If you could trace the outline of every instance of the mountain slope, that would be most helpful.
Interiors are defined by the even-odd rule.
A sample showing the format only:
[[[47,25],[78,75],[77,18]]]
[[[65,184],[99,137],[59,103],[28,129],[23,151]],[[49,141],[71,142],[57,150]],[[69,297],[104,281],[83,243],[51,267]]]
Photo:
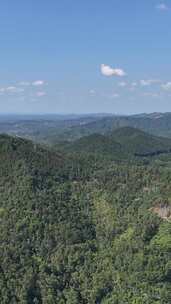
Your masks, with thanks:
[[[95,134],[83,137],[73,143],[65,145],[66,149],[71,152],[96,154],[103,157],[103,158],[108,157],[112,159],[127,159],[133,156],[147,156],[154,155],[171,152],[171,140],[166,138],[159,137],[151,135],[141,130],[130,127],[125,127],[114,130],[107,135]]]
[[[68,151],[70,151],[80,153],[86,153],[95,154],[99,156],[107,157],[108,156],[112,158],[120,158],[127,157],[127,152],[123,149],[121,144],[115,141],[110,137],[99,134],[91,134],[93,135],[83,137],[68,146]]]
[[[1,304],[57,304],[132,303],[143,303],[156,304],[161,303],[166,304],[170,303],[170,278],[171,224],[169,220],[162,219],[154,210],[170,210],[171,200],[170,182],[171,180],[170,171],[162,167],[144,166],[133,163],[102,162],[97,153],[96,158],[101,164],[100,171],[89,159],[83,157],[80,164],[74,154],[66,156],[19,138],[13,138],[5,135],[0,137],[0,300]],[[106,139],[99,137],[98,141],[101,149],[101,142],[111,143],[111,137]],[[90,147],[94,147],[93,142],[96,138],[91,138]],[[86,146],[90,140],[86,138]]]
[[[171,140],[166,138],[159,137],[151,135],[141,130],[135,128],[129,127],[124,127],[116,130],[112,132],[111,137],[113,140],[119,143],[128,151],[134,154],[143,155],[158,154],[166,152],[166,153],[171,152]]]
[[[59,290],[64,288],[62,274],[56,275],[56,290],[53,301],[49,292],[47,296],[44,293],[48,292],[48,284],[53,284],[50,275],[53,271],[50,265],[53,259],[57,261],[57,254],[61,253],[59,260],[62,259],[62,252],[68,246],[79,244],[92,239],[93,233],[93,228],[87,214],[84,206],[82,202],[78,203],[74,195],[79,195],[70,181],[72,174],[68,174],[68,165],[63,157],[57,153],[46,149],[29,141],[4,135],[0,135],[0,237],[1,241],[0,246],[0,298],[2,304],[13,303],[59,303],[60,299]],[[55,267],[60,267],[60,261],[54,262]],[[50,282],[46,285],[44,277]],[[50,286],[50,290],[54,289]]]
[[[0,116],[0,133],[5,133],[13,135],[16,135],[31,139],[38,142],[51,144],[55,144],[62,139],[72,141],[84,136],[87,136],[96,133],[104,135],[118,128],[125,127],[132,127],[137,128],[157,136],[171,137],[171,113],[153,113],[149,114],[143,114],[126,116],[108,115],[110,114],[102,115],[95,115],[95,114],[83,116],[63,116],[53,115],[21,116]]]
[[[36,176],[40,176],[40,179],[46,178],[48,173],[50,172],[57,175],[64,167],[65,161],[64,157],[60,154],[56,152],[51,151],[47,148],[43,147],[28,140],[16,137],[12,137],[7,135],[0,135],[0,148],[1,170],[1,176],[3,167],[5,172],[10,175],[10,171],[14,171],[15,173],[15,169],[17,175],[17,170],[24,169],[26,173],[31,174]]]
[[[128,116],[121,116],[105,117],[96,121],[89,122],[82,126],[73,126],[69,132],[68,130],[68,136],[72,135],[73,138],[81,137],[87,135],[95,133],[105,134],[119,128],[126,127],[130,127],[137,128],[157,136],[171,137],[171,113],[153,113],[151,114],[132,115]]]

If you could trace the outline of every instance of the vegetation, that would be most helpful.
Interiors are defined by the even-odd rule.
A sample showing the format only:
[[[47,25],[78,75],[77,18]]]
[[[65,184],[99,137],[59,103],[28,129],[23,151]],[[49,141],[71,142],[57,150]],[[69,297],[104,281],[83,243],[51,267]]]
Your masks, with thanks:
[[[24,139],[0,134],[0,299],[2,304],[17,303],[32,304],[90,304],[98,303],[107,304],[171,304],[171,222],[170,218],[171,198],[171,191],[170,187],[171,179],[171,157],[170,153],[145,157],[143,153],[170,149],[170,140],[164,139],[149,135],[138,130],[125,128],[109,134],[105,136],[97,135],[88,136],[73,143],[63,144],[61,149],[47,148]],[[143,158],[134,154],[142,152]]]
[[[111,159],[126,159],[131,158],[137,156],[152,156],[162,154],[166,154],[171,152],[171,139],[160,137],[155,136],[147,133],[141,130],[130,127],[124,127],[113,131],[105,135],[98,134],[94,134],[87,136],[81,138],[73,142],[58,143],[56,146],[59,149],[63,149],[66,151],[81,153],[89,153],[96,154],[99,159],[100,155],[103,159],[107,157]]]
[[[119,128],[128,127],[139,129],[154,135],[167,137],[171,138],[171,113],[154,113],[150,114],[145,114],[126,116],[121,116],[105,114],[98,115],[93,114],[87,115],[24,115],[0,115],[0,133],[6,133],[10,135],[15,135],[36,141],[37,142],[48,144],[56,144],[60,141],[73,141],[85,136],[88,136],[96,133],[104,135],[114,131]]]

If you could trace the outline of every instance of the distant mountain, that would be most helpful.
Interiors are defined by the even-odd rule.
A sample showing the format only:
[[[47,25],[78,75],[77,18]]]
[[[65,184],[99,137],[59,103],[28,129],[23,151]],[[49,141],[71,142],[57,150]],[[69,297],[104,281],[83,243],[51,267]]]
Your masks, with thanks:
[[[163,137],[159,137],[152,135],[149,134],[141,130],[135,128],[129,127],[124,127],[116,130],[112,132],[111,137],[114,141],[120,143],[123,148],[129,152],[135,154],[139,155],[143,155],[158,154],[166,152],[166,153],[171,151],[171,139],[168,139]]]
[[[141,114],[126,116],[121,116],[105,114],[73,115],[64,116],[60,115],[13,116],[0,116],[0,133],[6,133],[10,135],[15,135],[33,140],[37,142],[49,144],[55,144],[60,141],[73,141],[82,137],[96,133],[105,135],[119,128],[126,127],[131,127],[136,128],[157,136],[170,137],[171,139],[171,113],[155,113],[147,114],[143,113]]]
[[[44,143],[52,144],[59,140],[64,139],[66,140],[81,137],[77,136],[77,132],[72,134],[73,127],[76,126],[79,128],[81,128],[89,123],[101,120],[104,115],[94,115],[96,116],[90,115],[91,116],[85,115],[68,115],[64,116],[54,115],[35,115],[29,116],[1,115],[0,118],[0,133],[5,133],[10,135],[14,135],[33,140],[37,142]]]
[[[124,127],[115,130],[105,135],[99,134],[94,134],[80,138],[73,143],[66,145],[67,150],[72,152],[85,153],[92,153],[100,155],[104,157],[116,158],[125,159],[131,156],[146,156],[159,154],[164,153],[171,153],[171,139],[160,137],[155,136],[138,129],[130,127]]]
[[[119,155],[120,157],[123,153],[126,155],[124,152],[120,143],[114,141],[113,138],[99,134],[91,134],[93,135],[86,136],[81,138],[68,146],[69,150],[74,152],[83,153],[93,153],[105,156],[110,155],[115,156]]]
[[[74,126],[71,128],[72,136],[75,134],[75,137],[80,136],[89,135],[93,133],[98,133],[105,134],[114,130],[118,128],[124,127],[128,127],[126,126],[137,128],[157,136],[171,137],[171,113],[153,113],[149,114],[143,114],[128,116],[121,116],[105,117],[97,121],[93,121],[88,123],[83,126]]]

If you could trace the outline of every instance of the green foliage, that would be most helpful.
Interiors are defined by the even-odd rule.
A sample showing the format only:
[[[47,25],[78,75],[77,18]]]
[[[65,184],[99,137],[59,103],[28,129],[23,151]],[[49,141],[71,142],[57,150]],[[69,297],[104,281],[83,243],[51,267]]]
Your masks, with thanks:
[[[111,159],[105,151],[109,148],[101,147],[101,136],[98,148],[94,153],[95,145],[91,141],[91,153],[79,153],[79,147],[77,152],[61,154],[23,139],[1,135],[0,140],[0,287],[0,300],[2,304],[16,303],[29,304],[75,304],[79,303],[88,304],[100,303],[105,304],[138,304],[142,303],[157,304],[169,304],[171,299],[171,223],[169,219],[162,219],[151,211],[159,204],[169,205],[171,194],[170,188],[171,172],[167,166],[160,166],[154,161],[145,164],[134,159]],[[163,156],[162,162],[166,161]],[[86,137],[85,142],[89,143]]]

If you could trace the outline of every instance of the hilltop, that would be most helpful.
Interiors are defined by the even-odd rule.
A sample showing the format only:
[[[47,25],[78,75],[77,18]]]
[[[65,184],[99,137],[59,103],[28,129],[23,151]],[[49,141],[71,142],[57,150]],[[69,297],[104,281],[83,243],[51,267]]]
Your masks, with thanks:
[[[163,153],[167,153],[171,152],[171,139],[169,139],[162,137],[155,136],[141,130],[131,127],[125,127],[117,129],[111,133],[111,138],[122,145],[124,149],[131,153],[135,155],[143,156],[153,155]]]

